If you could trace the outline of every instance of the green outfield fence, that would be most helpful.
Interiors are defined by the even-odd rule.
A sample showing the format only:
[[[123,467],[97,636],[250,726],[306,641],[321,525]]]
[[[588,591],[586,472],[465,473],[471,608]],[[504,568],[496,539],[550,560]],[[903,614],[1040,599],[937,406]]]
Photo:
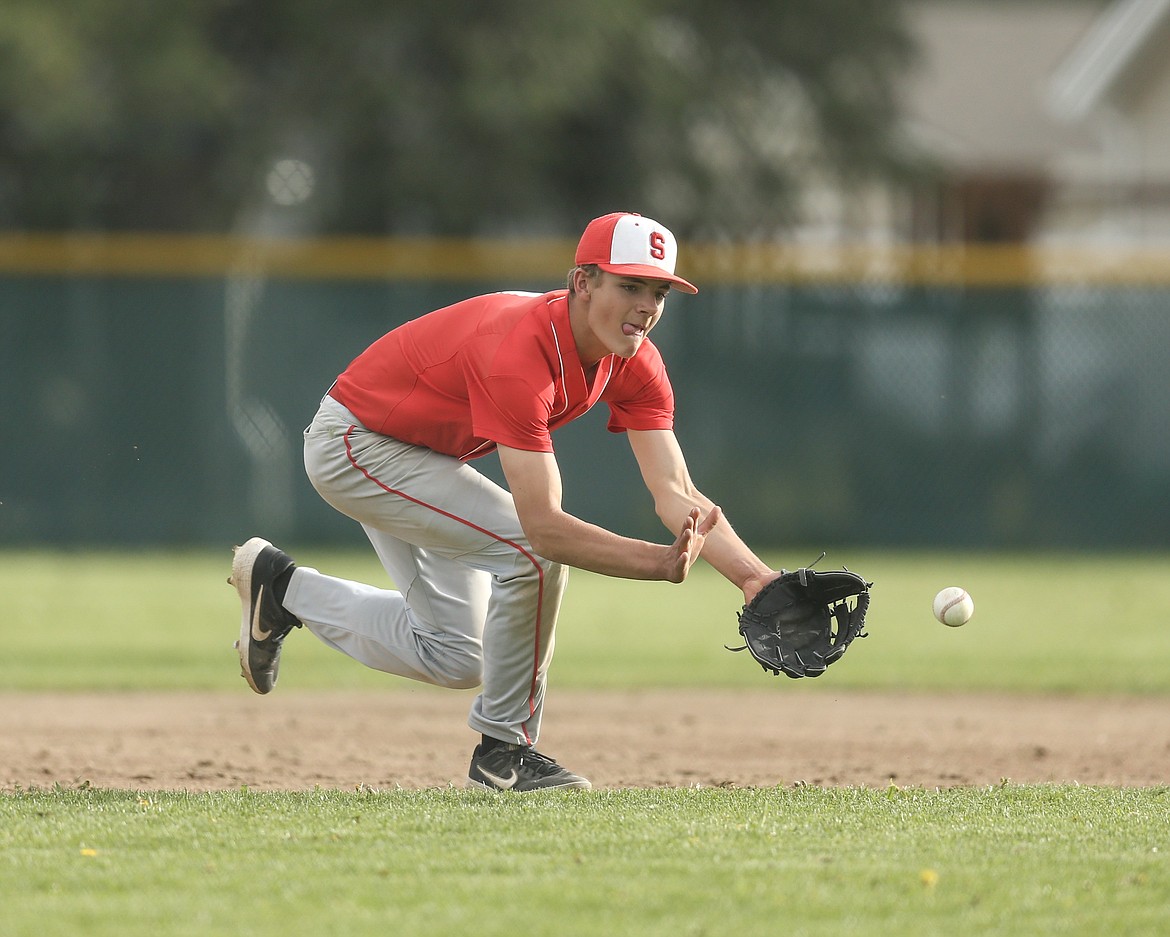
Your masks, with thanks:
[[[1170,547],[1170,252],[1109,249],[1044,250],[1007,247],[799,249],[789,246],[683,245],[679,269],[702,289],[697,297],[673,296],[655,338],[668,361],[678,398],[678,430],[698,485],[719,502],[748,539],[758,544],[1131,548]],[[562,284],[574,245],[562,241],[248,240],[223,237],[7,235],[0,245],[0,545],[221,544],[255,533],[302,542],[359,542],[357,529],[319,502],[300,468],[300,431],[333,378],[366,344],[402,320],[478,292],[501,288],[543,290]],[[660,536],[652,508],[625,443],[604,430],[604,412],[594,412],[556,436],[569,510],[626,534]]]

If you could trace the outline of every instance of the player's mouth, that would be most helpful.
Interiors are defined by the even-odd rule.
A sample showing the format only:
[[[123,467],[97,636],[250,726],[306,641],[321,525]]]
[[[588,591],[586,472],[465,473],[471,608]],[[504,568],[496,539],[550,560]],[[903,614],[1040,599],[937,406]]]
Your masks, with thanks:
[[[622,329],[624,334],[628,337],[644,337],[646,333],[645,327],[633,324],[628,322],[623,324]]]

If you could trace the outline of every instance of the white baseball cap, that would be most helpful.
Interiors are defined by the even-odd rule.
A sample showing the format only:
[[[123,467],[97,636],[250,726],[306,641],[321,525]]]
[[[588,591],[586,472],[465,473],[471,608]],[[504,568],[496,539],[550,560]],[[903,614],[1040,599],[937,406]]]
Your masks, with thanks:
[[[575,259],[576,266],[592,264],[609,273],[635,277],[667,280],[684,292],[693,294],[698,292],[696,287],[674,273],[677,256],[677,242],[671,231],[656,221],[631,212],[615,212],[593,219],[586,228],[578,244]]]

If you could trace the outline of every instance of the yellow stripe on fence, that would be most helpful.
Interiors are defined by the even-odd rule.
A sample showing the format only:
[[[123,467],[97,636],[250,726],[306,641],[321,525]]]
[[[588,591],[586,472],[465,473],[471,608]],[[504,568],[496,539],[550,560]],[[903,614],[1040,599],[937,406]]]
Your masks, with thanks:
[[[171,277],[219,277],[248,273],[290,278],[327,279],[513,281],[521,288],[531,279],[562,279],[572,264],[574,242],[555,239],[326,238],[285,239],[203,235],[130,234],[43,235],[0,234],[0,275]],[[1055,283],[1115,285],[1170,285],[1170,246],[1154,248],[1090,247],[1037,247],[1024,245],[864,246],[818,247],[799,245],[684,244],[680,249],[679,272],[700,285],[844,285],[857,283],[954,286],[1024,286]]]

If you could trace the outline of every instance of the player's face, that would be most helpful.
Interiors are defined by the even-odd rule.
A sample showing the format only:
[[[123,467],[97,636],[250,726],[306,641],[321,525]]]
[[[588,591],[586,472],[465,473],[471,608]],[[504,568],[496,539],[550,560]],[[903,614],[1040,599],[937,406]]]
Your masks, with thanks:
[[[670,287],[670,281],[621,276],[602,272],[596,283],[590,285],[585,328],[577,335],[578,349],[583,359],[592,363],[610,353],[628,359],[636,354],[643,341],[661,317]]]

